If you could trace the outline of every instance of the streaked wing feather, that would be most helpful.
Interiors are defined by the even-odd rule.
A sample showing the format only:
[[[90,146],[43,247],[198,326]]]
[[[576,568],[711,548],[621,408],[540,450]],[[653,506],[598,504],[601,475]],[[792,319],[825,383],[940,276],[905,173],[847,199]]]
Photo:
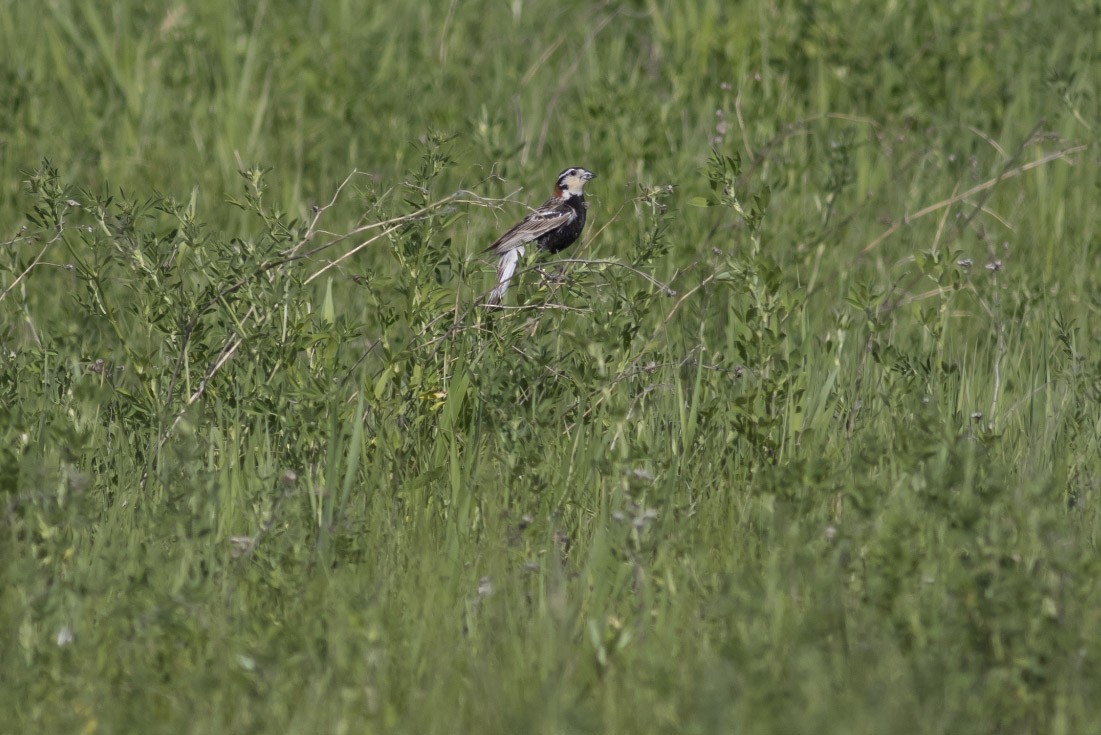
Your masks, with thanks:
[[[553,207],[550,202],[528,216],[504,234],[485,250],[502,254],[526,243],[530,242],[551,231],[568,223],[577,216],[573,209]]]

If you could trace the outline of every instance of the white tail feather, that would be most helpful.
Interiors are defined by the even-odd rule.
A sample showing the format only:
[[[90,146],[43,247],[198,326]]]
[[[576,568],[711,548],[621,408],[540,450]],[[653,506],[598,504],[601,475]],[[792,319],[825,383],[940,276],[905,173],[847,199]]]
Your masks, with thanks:
[[[500,304],[506,293],[519,261],[525,251],[523,246],[519,246],[507,251],[500,256],[497,266],[497,274],[498,278],[497,285],[487,298],[487,305],[495,306]]]

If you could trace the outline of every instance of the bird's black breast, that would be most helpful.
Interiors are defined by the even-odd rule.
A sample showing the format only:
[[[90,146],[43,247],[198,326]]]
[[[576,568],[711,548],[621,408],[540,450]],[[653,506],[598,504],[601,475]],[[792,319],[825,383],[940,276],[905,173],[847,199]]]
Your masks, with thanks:
[[[575,196],[565,201],[563,205],[574,210],[576,216],[569,222],[544,234],[537,239],[538,246],[543,250],[553,253],[557,253],[575,242],[582,232],[586,219],[587,205],[582,196]]]

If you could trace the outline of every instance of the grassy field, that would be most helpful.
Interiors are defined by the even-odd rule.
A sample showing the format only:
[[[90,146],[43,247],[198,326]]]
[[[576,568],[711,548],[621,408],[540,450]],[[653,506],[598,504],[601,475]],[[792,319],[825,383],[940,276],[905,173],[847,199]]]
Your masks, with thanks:
[[[1101,128],[1101,10],[1096,2],[705,0],[387,2],[383,1],[0,2],[0,21],[0,719],[15,733],[1084,733],[1101,731],[1101,224],[1098,133]],[[566,165],[592,168],[590,223],[580,243],[552,259],[529,254],[502,310],[481,309],[494,267],[479,251],[546,193]]]

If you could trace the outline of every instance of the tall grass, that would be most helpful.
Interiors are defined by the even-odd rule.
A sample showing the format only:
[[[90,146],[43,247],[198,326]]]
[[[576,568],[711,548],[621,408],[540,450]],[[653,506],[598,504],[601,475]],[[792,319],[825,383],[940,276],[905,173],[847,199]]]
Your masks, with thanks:
[[[1091,4],[821,2],[467,3],[74,3],[6,3],[0,15],[0,493],[5,507],[0,543],[0,711],[18,732],[1094,732],[1099,726],[1098,511],[1101,360],[1098,355],[1097,60],[1101,20]],[[534,203],[566,164],[594,169],[587,234],[560,258],[526,260],[504,310],[481,309],[494,269],[478,252]]]

